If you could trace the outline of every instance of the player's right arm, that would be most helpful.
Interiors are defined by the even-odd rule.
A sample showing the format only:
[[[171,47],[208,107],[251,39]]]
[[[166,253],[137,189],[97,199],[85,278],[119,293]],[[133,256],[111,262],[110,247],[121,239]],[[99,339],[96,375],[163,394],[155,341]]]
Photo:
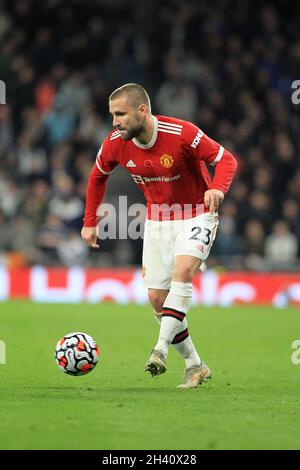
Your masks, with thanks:
[[[106,186],[106,182],[110,174],[118,164],[118,161],[113,158],[111,152],[109,138],[107,138],[101,146],[96,157],[96,160],[89,177],[87,186],[85,211],[83,229],[82,227],[81,235],[85,243],[92,248],[99,248],[97,241],[97,225],[99,219],[97,213],[104,196]]]

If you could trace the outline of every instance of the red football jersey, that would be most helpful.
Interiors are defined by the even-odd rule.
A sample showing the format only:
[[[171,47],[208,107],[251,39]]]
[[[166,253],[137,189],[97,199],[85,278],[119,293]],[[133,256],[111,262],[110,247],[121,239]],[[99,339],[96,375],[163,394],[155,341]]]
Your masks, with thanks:
[[[175,213],[171,213],[171,218],[182,218],[181,209],[186,209],[183,217],[192,217],[199,213],[199,208],[203,209],[205,191],[212,188],[219,189],[226,193],[229,187],[237,167],[236,159],[219,144],[211,139],[196,126],[189,122],[174,118],[162,116],[153,116],[154,124],[154,131],[150,141],[146,146],[134,139],[127,141],[122,140],[121,133],[117,130],[112,131],[104,141],[97,155],[95,165],[90,176],[87,191],[86,209],[84,221],[84,226],[94,226],[98,223],[96,213],[103,197],[106,179],[118,164],[122,165],[131,175],[135,182],[143,192],[147,202],[148,218],[161,219],[161,211],[157,212],[157,206],[173,206]],[[216,165],[214,178],[211,180],[206,164]]]

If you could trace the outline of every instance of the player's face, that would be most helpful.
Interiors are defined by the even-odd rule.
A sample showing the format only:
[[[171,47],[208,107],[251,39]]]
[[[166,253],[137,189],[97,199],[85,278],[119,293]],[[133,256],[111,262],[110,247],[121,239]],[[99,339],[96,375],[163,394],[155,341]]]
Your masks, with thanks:
[[[126,96],[122,96],[109,101],[109,110],[113,118],[113,126],[120,131],[122,140],[130,140],[135,137],[138,137],[143,130],[146,109],[144,105],[136,107],[131,104]]]

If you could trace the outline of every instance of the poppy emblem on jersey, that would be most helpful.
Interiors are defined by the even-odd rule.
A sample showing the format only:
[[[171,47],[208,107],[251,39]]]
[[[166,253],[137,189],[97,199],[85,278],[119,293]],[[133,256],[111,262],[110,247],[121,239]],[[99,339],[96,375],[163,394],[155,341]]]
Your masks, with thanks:
[[[144,166],[146,167],[150,167],[154,165],[153,164],[151,160],[145,160],[144,162]]]
[[[171,168],[174,162],[173,157],[167,154],[165,154],[160,157],[160,161],[161,165],[162,165],[166,168]]]

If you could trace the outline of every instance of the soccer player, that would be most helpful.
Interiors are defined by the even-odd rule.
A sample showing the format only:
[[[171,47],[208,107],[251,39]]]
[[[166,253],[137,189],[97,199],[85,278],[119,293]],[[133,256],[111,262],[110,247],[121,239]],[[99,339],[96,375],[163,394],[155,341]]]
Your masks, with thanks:
[[[128,83],[115,90],[109,97],[109,108],[115,130],[111,131],[103,143],[99,151],[87,185],[86,205],[82,238],[89,247],[98,248],[97,239],[98,208],[103,198],[106,180],[118,164],[122,165],[132,176],[134,181],[143,192],[147,202],[147,218],[145,224],[143,252],[143,277],[155,315],[160,325],[159,338],[144,369],[153,376],[165,373],[168,350],[171,343],[185,361],[185,369],[182,383],[178,387],[185,389],[196,387],[211,377],[211,371],[198,355],[189,333],[186,316],[192,300],[192,279],[199,270],[205,270],[205,261],[208,256],[215,237],[218,224],[218,210],[230,185],[237,167],[237,162],[231,154],[192,123],[171,117],[152,115],[149,96],[140,84]],[[211,180],[206,164],[215,166],[214,176]]]

